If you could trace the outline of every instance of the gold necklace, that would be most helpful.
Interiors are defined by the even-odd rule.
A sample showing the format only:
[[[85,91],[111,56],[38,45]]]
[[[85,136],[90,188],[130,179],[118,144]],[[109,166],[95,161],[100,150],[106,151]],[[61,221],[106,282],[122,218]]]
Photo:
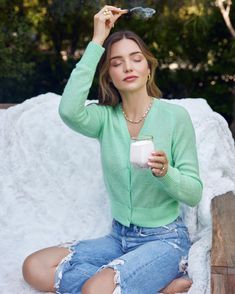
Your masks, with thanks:
[[[136,124],[140,123],[147,115],[151,108],[153,103],[153,98],[152,98],[149,105],[147,109],[143,115],[140,119],[135,121],[136,120],[133,120],[129,119],[124,111],[122,106],[121,105],[122,111],[126,120],[131,123]]]

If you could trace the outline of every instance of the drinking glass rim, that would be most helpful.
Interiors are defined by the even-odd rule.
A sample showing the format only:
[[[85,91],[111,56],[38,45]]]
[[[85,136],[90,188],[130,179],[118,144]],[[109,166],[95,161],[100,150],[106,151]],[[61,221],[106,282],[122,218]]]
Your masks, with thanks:
[[[151,135],[141,135],[137,137],[131,137],[131,140],[134,141],[138,141],[149,140],[153,140],[153,136]]]

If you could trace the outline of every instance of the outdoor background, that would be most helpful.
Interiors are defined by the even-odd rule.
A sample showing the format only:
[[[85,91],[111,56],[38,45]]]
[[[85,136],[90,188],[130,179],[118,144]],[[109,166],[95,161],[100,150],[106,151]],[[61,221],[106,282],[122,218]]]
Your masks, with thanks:
[[[230,0],[206,0],[165,1],[161,0],[149,1],[112,1],[44,0],[14,0],[10,1],[0,0],[0,103],[20,103],[27,99],[42,93],[51,92],[61,94],[73,68],[81,56],[93,33],[93,16],[103,5],[108,4],[124,8],[139,6],[155,8],[156,12],[151,19],[147,20],[121,18],[112,31],[123,29],[133,30],[142,37],[159,61],[159,67],[156,74],[156,83],[162,91],[164,98],[186,98],[198,97],[205,98],[213,109],[221,114],[227,120],[235,138],[235,4]],[[97,76],[96,78],[88,99],[97,99]]]

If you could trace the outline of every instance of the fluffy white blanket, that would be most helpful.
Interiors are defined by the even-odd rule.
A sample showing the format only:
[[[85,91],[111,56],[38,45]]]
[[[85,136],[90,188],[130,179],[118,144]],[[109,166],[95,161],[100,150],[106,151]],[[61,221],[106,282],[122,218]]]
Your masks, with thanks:
[[[63,242],[71,240],[98,237],[108,232],[111,218],[106,190],[103,183],[98,142],[94,139],[87,138],[69,129],[61,120],[58,114],[58,105],[61,97],[52,93],[48,93],[28,100],[21,104],[6,110],[0,110],[0,156],[1,160],[0,177],[0,197],[1,201],[0,220],[0,250],[2,257],[0,268],[0,292],[10,294],[21,293],[25,294],[38,293],[23,282],[21,271],[21,265],[25,257],[32,252],[44,247],[48,247]],[[235,152],[234,143],[226,121],[217,113],[213,112],[204,99],[189,99],[169,100],[169,103],[175,103],[184,106],[188,111],[194,124],[196,135],[201,177],[204,183],[204,192],[202,202],[195,208],[182,207],[182,213],[189,228],[191,237],[194,243],[190,251],[189,262],[189,273],[194,282],[188,294],[210,293],[210,283],[209,256],[211,245],[211,223],[210,204],[212,198],[228,191],[235,191]]]

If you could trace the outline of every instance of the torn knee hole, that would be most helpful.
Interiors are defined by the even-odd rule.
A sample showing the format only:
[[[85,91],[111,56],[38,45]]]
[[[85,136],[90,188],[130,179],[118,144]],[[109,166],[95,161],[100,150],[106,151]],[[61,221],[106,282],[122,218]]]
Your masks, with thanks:
[[[66,263],[67,262],[71,260],[74,253],[74,246],[78,244],[80,242],[78,241],[71,241],[73,242],[62,243],[57,246],[61,248],[66,248],[69,250],[69,254],[64,257],[57,266],[56,269],[56,274],[55,272],[56,278],[56,282],[54,283],[54,287],[56,294],[61,294],[61,292],[59,290],[61,281],[63,274],[63,268]]]
[[[122,265],[124,264],[124,260],[120,259],[114,259],[114,260],[110,262],[107,266],[111,266]]]
[[[126,262],[124,260],[120,259],[114,259],[114,260],[107,264],[108,265],[103,265],[99,270],[99,271],[106,268],[111,268],[113,269],[115,274],[114,277],[114,283],[116,286],[112,294],[121,294],[120,277],[120,272],[117,268],[117,265],[122,265]]]
[[[180,261],[179,264],[179,272],[183,272],[185,274],[187,273],[188,263],[188,261],[187,256],[182,256]]]

